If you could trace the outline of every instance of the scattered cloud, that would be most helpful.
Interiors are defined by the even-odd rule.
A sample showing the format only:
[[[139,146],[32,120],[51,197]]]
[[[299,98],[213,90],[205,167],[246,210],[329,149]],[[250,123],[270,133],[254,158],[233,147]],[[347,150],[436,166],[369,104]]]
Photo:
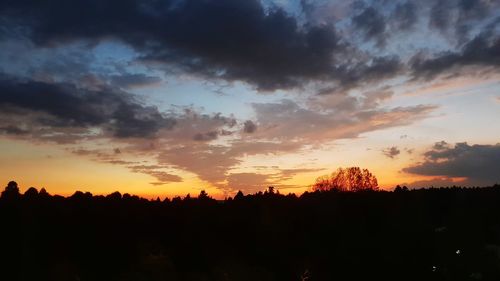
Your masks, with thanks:
[[[384,155],[389,158],[393,159],[400,154],[401,151],[395,146],[391,146],[393,147],[389,147],[382,150],[383,155]]]
[[[169,173],[161,170],[162,169],[164,169],[164,167],[157,165],[137,165],[129,167],[133,172],[141,173],[150,175],[157,179],[157,181],[152,183],[154,185],[159,185],[166,184],[174,182],[182,182],[182,178],[180,176]]]
[[[249,120],[247,120],[246,122],[245,120],[243,131],[246,133],[253,133],[257,130],[257,126],[253,121]]]
[[[326,169],[322,168],[294,168],[292,169],[281,169],[278,174],[275,175],[279,180],[280,181],[292,179],[295,176],[299,174],[317,172],[323,171]]]
[[[253,136],[270,139],[279,139],[284,141],[299,140],[309,143],[319,142],[344,138],[354,138],[365,132],[385,128],[410,124],[428,116],[437,107],[430,105],[421,105],[409,107],[398,107],[390,109],[381,109],[373,108],[369,110],[362,109],[354,110],[344,113],[338,113],[334,111],[320,111],[306,108],[298,104],[291,100],[283,100],[278,103],[257,103],[253,104],[260,127],[259,131],[254,133]]]

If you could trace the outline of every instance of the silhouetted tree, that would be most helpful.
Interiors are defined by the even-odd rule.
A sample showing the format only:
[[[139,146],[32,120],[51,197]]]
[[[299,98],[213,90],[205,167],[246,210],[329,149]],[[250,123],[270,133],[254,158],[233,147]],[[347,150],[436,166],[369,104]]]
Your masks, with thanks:
[[[106,198],[111,200],[118,201],[122,199],[122,196],[120,192],[116,191],[112,193],[107,195]]]
[[[84,193],[81,191],[75,191],[70,197],[71,199],[76,200],[83,200],[85,197]]]
[[[200,194],[198,195],[198,199],[203,200],[209,199],[210,198],[208,194],[205,190],[201,190]]]
[[[378,190],[378,182],[375,176],[370,172],[366,169],[361,169],[358,167],[351,167],[347,168],[340,168],[336,171],[332,173],[330,177],[326,176],[322,176],[317,178],[316,182],[312,187],[313,191],[325,191],[329,190],[348,191],[374,190]]]
[[[244,195],[242,191],[240,189],[235,196],[234,199],[235,200],[240,200],[244,199],[245,196]]]
[[[46,190],[45,188],[41,188],[39,192],[39,197],[42,198],[46,198],[50,197],[50,195]]]
[[[402,187],[399,185],[398,184],[394,190],[394,192],[401,192],[408,191],[408,187],[404,186]]]
[[[3,199],[5,194],[16,194],[17,185],[11,184],[0,201],[0,239],[3,243],[0,252],[0,280],[142,280],[146,281],[163,280],[359,280],[411,281],[432,280],[500,280],[499,254],[500,189],[496,187],[478,189],[468,188],[448,188],[407,190],[403,185],[395,188],[403,192],[305,192],[299,196],[292,194],[284,196],[273,190],[246,195],[239,191],[233,200],[216,202],[204,191],[196,199],[183,200],[179,197],[160,203],[124,193],[118,204],[109,198],[118,198],[117,194],[93,196],[89,193],[76,192],[71,197],[49,196],[45,190],[40,190],[37,200],[17,200],[10,204]],[[357,171],[349,178],[349,169],[344,169],[345,182],[363,185],[362,176],[370,174]],[[23,197],[36,194],[35,189],[28,189]],[[329,177],[318,180],[329,184],[333,180]],[[347,187],[342,190],[361,190]]]
[[[331,183],[330,178],[328,175],[324,175],[317,178],[315,183],[313,186],[313,191],[325,191],[330,190],[332,186]]]
[[[24,198],[29,199],[34,199],[38,197],[38,191],[35,187],[31,187],[26,190],[26,191],[23,195]]]
[[[8,200],[10,200],[19,198],[20,196],[19,190],[17,182],[13,181],[10,181],[3,192],[2,191],[1,198]]]
[[[274,188],[275,190],[274,186],[269,186],[267,190],[266,189],[265,194],[274,194]]]

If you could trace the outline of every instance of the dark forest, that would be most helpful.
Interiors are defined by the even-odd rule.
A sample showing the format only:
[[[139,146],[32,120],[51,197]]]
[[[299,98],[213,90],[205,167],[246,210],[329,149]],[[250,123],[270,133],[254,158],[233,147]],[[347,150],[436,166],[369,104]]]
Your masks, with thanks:
[[[300,196],[280,194],[271,187],[264,192],[246,196],[240,192],[233,198],[217,201],[203,191],[196,197],[150,200],[117,192],[104,196],[78,192],[69,197],[48,194],[45,190],[29,189],[21,195],[15,182],[10,182],[2,194],[0,204],[0,219],[2,223],[1,280],[309,280],[500,280],[500,186],[480,188],[436,188],[409,190],[405,187],[398,187],[393,191],[373,191],[343,192],[334,190],[307,192]]]

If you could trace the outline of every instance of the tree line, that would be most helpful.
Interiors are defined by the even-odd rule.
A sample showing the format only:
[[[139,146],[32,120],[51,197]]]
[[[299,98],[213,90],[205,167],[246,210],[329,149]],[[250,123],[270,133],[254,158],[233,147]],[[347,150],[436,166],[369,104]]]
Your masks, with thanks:
[[[334,189],[307,192],[299,196],[292,194],[281,194],[271,187],[265,191],[247,195],[239,192],[233,197],[218,201],[202,191],[198,196],[160,200],[149,200],[132,195],[115,192],[105,196],[79,191],[68,197],[52,195],[43,189],[29,188],[23,195],[15,182],[10,182],[2,193],[0,199],[0,214],[2,247],[0,253],[0,280],[244,280],[500,280],[500,186],[477,188],[438,188],[419,190],[409,190],[402,187],[392,192],[380,190],[361,190],[351,192]]]

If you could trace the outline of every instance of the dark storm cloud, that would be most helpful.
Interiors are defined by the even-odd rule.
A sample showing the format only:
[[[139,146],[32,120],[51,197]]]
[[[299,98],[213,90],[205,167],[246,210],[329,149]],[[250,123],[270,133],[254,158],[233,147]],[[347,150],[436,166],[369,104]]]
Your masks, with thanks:
[[[487,0],[446,0],[442,1],[430,1],[431,6],[429,17],[429,28],[437,30],[459,44],[463,44],[469,40],[470,34],[476,28],[482,25],[481,22],[485,22],[492,16],[498,16],[498,13],[495,13],[500,6],[500,2]]]
[[[462,67],[469,66],[478,66],[493,67],[497,68],[500,64],[500,36],[495,36],[491,34],[482,34],[477,36],[466,44],[463,47],[459,52],[447,52],[432,58],[424,58],[417,56],[412,60],[411,65],[413,77],[430,79],[438,75],[454,69],[458,70]]]
[[[107,130],[111,130],[115,137],[149,137],[155,134],[160,128],[173,128],[175,120],[163,116],[155,107],[145,106],[139,103],[130,95],[112,90],[94,91],[81,89],[69,84],[52,84],[41,82],[16,80],[9,77],[0,77],[0,107],[4,109],[4,115],[20,110],[36,114],[46,114],[42,117],[37,117],[34,121],[43,126],[58,127],[100,127]]]
[[[328,74],[331,70],[331,57],[337,46],[338,39],[331,26],[311,26],[299,27],[296,19],[286,14],[283,10],[276,8],[266,11],[258,0],[240,1],[225,0],[221,1],[144,1],[100,0],[86,1],[80,0],[69,2],[61,0],[45,2],[27,0],[4,2],[0,7],[3,19],[8,21],[10,25],[27,27],[32,40],[39,45],[46,46],[82,39],[93,41],[101,40],[105,38],[115,38],[126,42],[141,52],[144,60],[173,64],[189,72],[215,78],[246,81],[262,89],[271,89],[297,86],[302,79],[317,78]]]
[[[383,44],[385,40],[384,33],[386,29],[386,24],[384,16],[377,11],[374,7],[369,7],[365,9],[361,13],[353,18],[353,22],[354,26],[361,30],[364,34],[367,39],[376,39],[378,42],[378,44]]]
[[[429,27],[444,31],[454,27],[461,30],[460,41],[467,42],[460,51],[452,51],[428,57],[417,56],[410,62],[410,70],[414,76],[432,78],[438,74],[463,65],[498,65],[498,44],[491,35],[481,35],[470,41],[467,36],[472,26],[485,30],[484,23],[491,19],[492,11],[499,5],[489,1],[451,0],[432,2],[400,1],[390,4],[386,1],[378,1],[368,4],[358,1],[346,15],[355,27],[354,34],[336,31],[335,22],[315,20],[318,24],[307,23],[307,14],[317,14],[321,6],[312,1],[302,1],[301,7],[306,15],[305,24],[276,6],[265,9],[258,0],[238,1],[225,0],[217,1],[208,0],[198,1],[167,0],[161,1],[76,0],[70,3],[62,0],[49,1],[21,0],[0,3],[0,19],[8,37],[17,32],[29,37],[38,47],[51,47],[82,40],[92,43],[114,38],[129,45],[138,53],[138,60],[147,64],[158,64],[169,71],[192,74],[206,79],[247,82],[260,90],[272,90],[300,87],[311,81],[333,81],[344,90],[368,83],[382,81],[407,72],[402,62],[407,60],[394,54],[378,58],[373,54],[361,55],[356,44],[348,37],[359,34],[365,39],[374,40],[380,48],[387,44],[397,44],[391,39],[394,34],[413,31],[418,18],[429,18]],[[110,84],[126,89],[132,87],[152,85],[161,81],[157,78],[139,74],[128,74],[123,76],[110,76]],[[430,3],[431,9],[421,8]]]
[[[429,176],[462,177],[466,177],[469,183],[484,184],[489,184],[500,181],[500,144],[492,145],[469,145],[466,143],[456,143],[453,147],[444,142],[434,144],[433,149],[424,153],[425,161],[421,163],[403,169],[403,171],[410,173]]]
[[[373,58],[367,63],[359,63],[351,65],[344,65],[339,67],[336,71],[336,75],[340,82],[341,87],[348,89],[364,83],[375,82],[373,81],[381,80],[395,76],[403,70],[403,65],[398,57],[392,56],[388,56],[384,57],[377,57]]]
[[[336,30],[335,23],[327,21],[320,24],[303,23],[276,6],[265,9],[258,0],[238,1],[225,0],[221,1],[126,1],[110,0],[72,1],[71,5],[61,0],[43,4],[39,1],[24,0],[0,4],[0,16],[10,29],[29,30],[25,33],[38,47],[53,47],[80,40],[95,43],[103,40],[116,39],[133,47],[142,63],[166,69],[170,73],[187,73],[211,80],[244,81],[260,90],[271,90],[301,87],[312,81],[333,82],[345,89],[390,78],[402,73],[404,66],[398,56],[394,54],[379,57],[372,54],[362,56],[347,34],[343,38]],[[398,30],[408,29],[415,23],[416,10],[412,1],[397,5],[390,14],[385,16],[381,6],[363,7],[352,20],[357,32],[366,38],[375,40],[380,48],[389,38],[389,27],[397,26]],[[136,86],[150,85],[159,82],[158,78],[139,74],[128,74],[123,77],[111,77],[111,83],[124,89]],[[304,13],[310,12],[314,7],[312,2],[306,6]]]
[[[444,31],[448,28],[451,23],[452,18],[451,17],[452,6],[454,1],[436,1],[432,7],[430,13],[429,22],[430,26],[442,31]]]
[[[313,1],[305,0],[300,0],[300,6],[302,10],[302,11],[307,18],[309,18],[314,11],[315,9],[314,3],[311,2]]]
[[[435,1],[430,10],[429,21],[430,26],[444,32],[448,30],[451,27],[461,23],[457,20],[464,20],[476,18],[485,15],[487,7],[486,1],[480,0],[445,0],[443,1]]]
[[[500,8],[500,2],[496,1],[484,0],[461,0],[459,3],[460,10],[459,15],[459,20],[479,20],[483,19],[488,18],[489,15],[493,15],[498,16],[498,13],[495,14],[496,9]]]
[[[406,183],[401,184],[401,186],[407,186],[414,189],[417,189],[433,187],[442,187],[463,186],[468,186],[476,184],[474,183],[470,183],[467,181],[455,181],[451,178],[445,177],[437,177],[427,180],[420,180],[412,182]]]
[[[254,85],[261,90],[273,90],[279,88],[287,88],[299,86],[305,80],[326,78],[332,70],[332,56],[338,40],[331,26],[299,28],[295,19],[278,9],[266,13],[256,1],[230,1],[212,2],[194,1],[184,5],[175,12],[171,26],[177,26],[173,36],[167,36],[166,46],[154,47],[143,59],[153,61],[174,61],[184,71],[211,78],[244,81]],[[178,22],[175,17],[182,17]]]

